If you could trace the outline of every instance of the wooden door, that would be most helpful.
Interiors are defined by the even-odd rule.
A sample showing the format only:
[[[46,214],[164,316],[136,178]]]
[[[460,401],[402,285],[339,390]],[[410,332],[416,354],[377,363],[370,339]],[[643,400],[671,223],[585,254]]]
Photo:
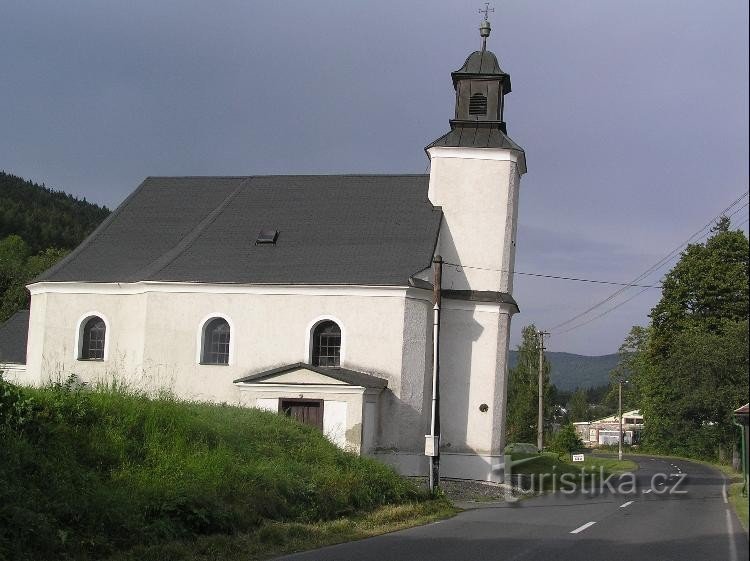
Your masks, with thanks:
[[[280,404],[279,406],[280,412],[302,423],[311,425],[323,430],[323,400],[301,399],[280,399]]]

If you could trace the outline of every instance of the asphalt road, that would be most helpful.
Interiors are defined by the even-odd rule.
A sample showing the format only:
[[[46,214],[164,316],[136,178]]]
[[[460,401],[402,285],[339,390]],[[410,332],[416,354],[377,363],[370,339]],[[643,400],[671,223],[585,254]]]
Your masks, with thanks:
[[[491,503],[468,510],[451,519],[372,538],[283,557],[284,561],[430,561],[494,560],[617,561],[701,561],[748,560],[748,539],[726,499],[726,480],[722,474],[708,467],[687,461],[643,456],[631,456],[641,467],[633,476],[610,481],[615,488],[614,493],[598,484],[584,492],[566,495],[558,493],[511,503]],[[659,474],[675,474],[668,478],[660,478]]]

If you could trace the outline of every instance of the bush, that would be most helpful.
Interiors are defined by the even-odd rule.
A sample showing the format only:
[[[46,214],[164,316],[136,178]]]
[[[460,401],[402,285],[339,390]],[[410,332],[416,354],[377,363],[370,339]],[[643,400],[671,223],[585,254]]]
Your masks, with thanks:
[[[578,436],[572,423],[568,423],[562,427],[554,436],[549,446],[550,450],[563,454],[569,454],[582,449],[584,446],[582,439]]]
[[[527,443],[511,443],[506,446],[504,450],[504,454],[537,454],[539,451],[535,444]]]
[[[30,421],[33,415],[33,410],[34,404],[33,400],[25,396],[21,390],[16,386],[4,380],[2,371],[0,371],[0,432],[18,430]]]

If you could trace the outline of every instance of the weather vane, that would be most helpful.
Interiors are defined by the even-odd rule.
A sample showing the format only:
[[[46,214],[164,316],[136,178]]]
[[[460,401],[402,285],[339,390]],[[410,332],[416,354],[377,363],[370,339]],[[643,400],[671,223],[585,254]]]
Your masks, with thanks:
[[[494,8],[490,8],[490,4],[489,2],[485,2],[485,8],[483,9],[478,9],[479,13],[483,13],[484,15],[484,21],[488,21],[488,14],[494,12]]]
[[[480,14],[484,14],[484,19],[480,25],[480,35],[482,38],[482,51],[486,51],[486,39],[490,34],[491,28],[490,23],[488,20],[488,14],[494,12],[494,8],[490,8],[490,3],[485,1],[485,8],[478,10]]]

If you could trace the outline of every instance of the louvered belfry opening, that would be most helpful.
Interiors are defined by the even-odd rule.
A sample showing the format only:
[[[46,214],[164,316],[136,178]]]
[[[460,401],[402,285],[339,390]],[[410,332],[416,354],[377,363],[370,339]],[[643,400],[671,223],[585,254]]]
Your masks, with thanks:
[[[476,93],[470,96],[469,110],[469,114],[475,116],[479,115],[483,116],[487,114],[487,97],[480,93]]]

